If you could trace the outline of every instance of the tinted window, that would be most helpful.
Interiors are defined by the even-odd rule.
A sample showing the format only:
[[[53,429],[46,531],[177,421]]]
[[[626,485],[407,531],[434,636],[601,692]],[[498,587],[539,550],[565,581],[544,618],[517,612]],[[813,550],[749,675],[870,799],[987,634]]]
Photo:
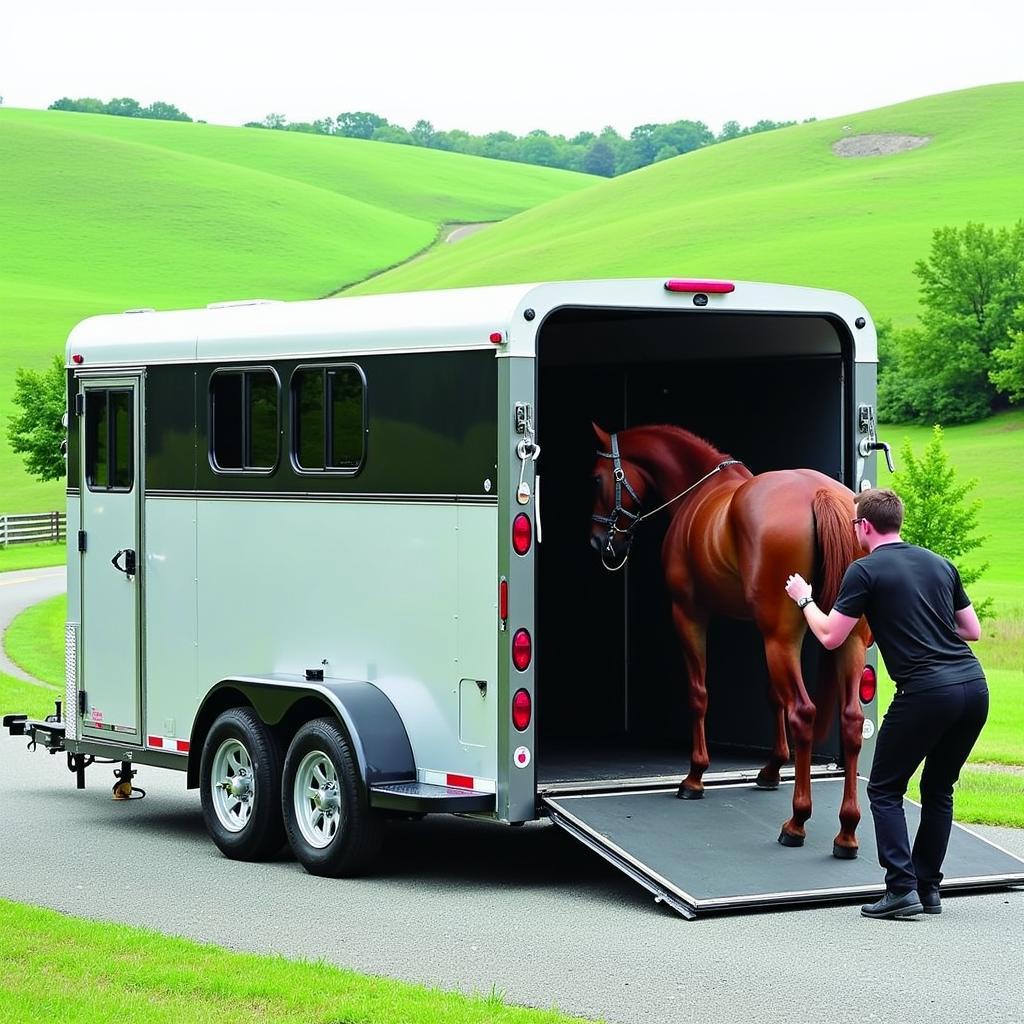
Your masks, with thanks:
[[[332,468],[355,469],[363,462],[364,430],[363,380],[361,375],[353,366],[329,371],[327,375],[331,416],[330,447],[328,465]]]
[[[363,376],[356,366],[302,368],[293,375],[292,386],[294,417],[294,458],[299,468],[306,471],[337,472],[354,472],[361,466],[364,456],[365,432],[365,388]]]
[[[276,465],[278,456],[278,380],[271,370],[217,371],[210,380],[211,457],[215,468],[227,471],[268,471]]]
[[[133,392],[129,390],[89,389],[86,393],[85,425],[86,433],[86,483],[91,490],[108,490],[131,491],[134,480]]]

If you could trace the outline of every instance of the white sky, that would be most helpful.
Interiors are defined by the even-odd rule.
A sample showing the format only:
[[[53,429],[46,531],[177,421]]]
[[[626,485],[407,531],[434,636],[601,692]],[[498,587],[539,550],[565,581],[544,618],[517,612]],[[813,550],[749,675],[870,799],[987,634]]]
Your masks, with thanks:
[[[545,0],[490,3],[485,0],[382,0],[378,3],[312,0],[180,0],[158,4],[148,0],[49,0],[45,3],[9,0],[0,7],[0,95],[5,105],[43,108],[59,96],[132,96],[144,104],[159,99],[174,103],[197,119],[235,125],[276,111],[295,121],[367,109],[407,127],[423,117],[440,129],[462,128],[476,134],[502,129],[521,134],[536,128],[569,135],[611,124],[624,135],[637,124],[686,118],[705,121],[715,131],[726,120],[825,118],[973,85],[1024,80],[1024,4],[1017,0],[701,0]]]

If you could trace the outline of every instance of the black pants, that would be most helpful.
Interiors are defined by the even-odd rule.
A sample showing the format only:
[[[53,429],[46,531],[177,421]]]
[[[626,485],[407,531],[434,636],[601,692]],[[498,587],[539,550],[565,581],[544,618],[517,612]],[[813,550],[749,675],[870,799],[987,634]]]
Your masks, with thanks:
[[[875,829],[879,861],[886,872],[887,889],[900,896],[912,890],[937,889],[942,877],[941,867],[946,851],[952,826],[953,786],[986,720],[990,698],[984,677],[975,680],[916,693],[898,693],[887,711],[878,734],[868,789]],[[921,820],[912,850],[902,803],[910,779],[923,760],[924,768],[921,779]]]

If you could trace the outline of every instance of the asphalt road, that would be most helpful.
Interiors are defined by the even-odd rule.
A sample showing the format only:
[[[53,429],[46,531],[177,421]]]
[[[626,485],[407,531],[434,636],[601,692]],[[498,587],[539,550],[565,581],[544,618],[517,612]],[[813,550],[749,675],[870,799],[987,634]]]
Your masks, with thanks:
[[[22,610],[31,605],[64,592],[66,588],[66,567],[58,566],[37,569],[0,573],[0,639],[15,616]],[[0,670],[19,679],[32,682],[36,681],[10,660],[0,642]]]
[[[236,949],[324,960],[356,970],[470,992],[504,991],[507,1000],[618,1022],[826,1021],[830,1024],[871,1021],[1023,1023],[1024,1013],[1024,890],[947,898],[943,915],[904,922],[875,922],[860,918],[854,905],[684,921],[550,824],[518,828],[444,817],[393,825],[378,877],[340,881],[310,877],[290,858],[263,865],[226,861],[204,835],[197,793],[186,791],[181,774],[143,767],[136,782],[149,792],[141,802],[115,803],[110,799],[111,766],[90,767],[85,791],[78,792],[62,758],[25,751],[23,739],[0,739],[0,896],[87,917],[136,924]],[[1013,853],[1024,856],[1024,831],[978,829]]]

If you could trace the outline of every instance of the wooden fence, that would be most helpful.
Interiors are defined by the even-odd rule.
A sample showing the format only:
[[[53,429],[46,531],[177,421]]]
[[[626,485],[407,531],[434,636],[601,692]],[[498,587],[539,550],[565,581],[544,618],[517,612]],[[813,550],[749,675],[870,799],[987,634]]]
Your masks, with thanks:
[[[54,512],[18,515],[0,515],[0,548],[13,544],[64,540],[66,536],[66,516],[64,512]]]

